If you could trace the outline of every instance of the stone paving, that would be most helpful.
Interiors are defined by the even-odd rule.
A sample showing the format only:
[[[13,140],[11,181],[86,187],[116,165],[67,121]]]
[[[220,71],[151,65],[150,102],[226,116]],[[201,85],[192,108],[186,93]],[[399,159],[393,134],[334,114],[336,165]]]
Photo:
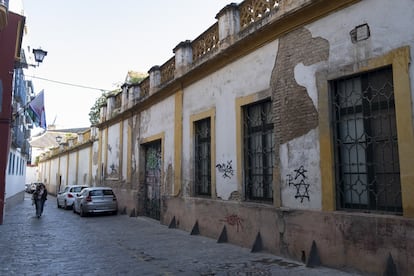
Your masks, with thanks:
[[[199,235],[195,236],[178,229],[170,229],[156,221],[143,217],[130,217],[125,215],[81,217],[71,211],[56,208],[56,198],[49,196],[43,216],[39,219],[35,216],[35,209],[31,204],[30,195],[26,195],[25,200],[20,204],[6,212],[3,225],[0,225],[0,275],[241,275],[245,276],[262,275],[358,275],[322,267],[308,268],[301,263],[264,253],[251,253],[249,249],[225,243],[218,243],[214,240]]]

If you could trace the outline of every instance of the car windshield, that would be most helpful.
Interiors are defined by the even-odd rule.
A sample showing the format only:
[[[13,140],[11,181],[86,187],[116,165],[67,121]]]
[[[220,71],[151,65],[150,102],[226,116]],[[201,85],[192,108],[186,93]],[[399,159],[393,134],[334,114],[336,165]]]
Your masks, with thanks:
[[[72,192],[78,193],[82,191],[83,188],[86,188],[84,187],[73,187]]]
[[[109,195],[113,195],[113,191],[111,190],[92,190],[90,194],[92,196],[100,196]]]

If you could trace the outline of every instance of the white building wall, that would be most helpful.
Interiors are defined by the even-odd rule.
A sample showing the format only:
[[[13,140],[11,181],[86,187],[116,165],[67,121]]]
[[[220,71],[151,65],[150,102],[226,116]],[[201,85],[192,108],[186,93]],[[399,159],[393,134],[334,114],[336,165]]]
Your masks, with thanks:
[[[122,155],[122,165],[123,163],[122,170],[121,180],[126,180],[127,176],[127,169],[128,159],[127,161],[128,155],[128,133],[129,135],[128,128],[129,128],[128,124],[128,120],[125,120],[123,124],[123,133],[122,150],[123,154]]]
[[[108,132],[107,153],[107,162],[106,167],[107,177],[110,179],[119,179],[119,175],[120,171],[119,172],[120,162],[120,123],[118,123],[113,125],[108,128]]]
[[[312,37],[320,37],[329,41],[329,60],[308,66],[299,63],[295,68],[295,78],[298,84],[306,88],[316,108],[318,101],[315,72],[322,69],[333,70],[344,66],[361,62],[367,59],[383,55],[394,49],[407,45],[407,40],[411,47],[411,55],[414,55],[414,29],[409,27],[414,15],[414,9],[406,9],[413,4],[412,0],[405,0],[393,2],[382,0],[366,0],[341,11],[330,15],[305,27],[312,33]],[[281,173],[282,179],[281,186],[282,206],[287,207],[309,209],[321,209],[321,185],[318,129],[315,129],[302,136],[280,146]],[[309,193],[311,201],[306,200],[299,202],[295,197],[296,190],[289,186],[287,179],[282,177],[292,173],[295,169],[300,168],[301,164],[305,164],[308,184],[310,184]],[[369,39],[352,44],[350,33],[355,27],[367,23],[371,31]],[[373,4],[377,7],[375,12],[371,12]],[[414,87],[414,78],[411,78],[411,87]]]
[[[91,155],[92,161],[92,173],[91,177],[92,181],[90,185],[93,186],[98,186],[99,180],[98,169],[99,171],[99,164],[100,164],[98,159],[99,153],[99,141],[94,141],[92,147],[92,157]]]
[[[51,192],[55,193],[59,192],[59,183],[58,184],[59,178],[58,179],[59,173],[59,158],[53,158],[48,161],[48,164],[50,164],[50,173],[49,175],[48,173],[48,178],[50,174],[50,177],[49,184],[50,184],[48,189],[50,193]]]
[[[182,160],[183,176],[186,185],[193,179],[192,172],[193,164],[193,160],[185,157],[193,156],[193,149],[192,145],[193,137],[190,136],[190,116],[214,108],[216,109],[216,164],[231,162],[234,170],[234,175],[230,178],[225,178],[216,171],[216,182],[217,196],[223,199],[229,199],[231,192],[238,190],[237,175],[236,167],[237,163],[236,132],[236,115],[235,104],[237,98],[266,91],[270,94],[269,91],[270,79],[276,56],[279,42],[275,41],[268,44],[248,55],[243,57],[188,87],[184,90],[183,119],[183,155],[186,159]]]
[[[21,156],[20,152],[12,148],[10,150],[6,172],[6,177],[5,181],[6,185],[5,190],[5,199],[10,198],[25,190],[25,183],[26,175],[25,177],[26,169],[26,159],[22,156]]]
[[[90,185],[89,181],[90,177],[89,173],[90,163],[90,147],[88,147],[83,149],[79,150],[78,155],[79,153],[78,164],[78,168],[77,183],[75,184],[82,185]]]
[[[311,32],[313,36],[319,36],[329,41],[330,45],[330,51],[328,64],[328,68],[346,65],[361,61],[365,59],[382,55],[392,50],[403,46],[410,45],[412,58],[414,55],[414,30],[412,26],[414,15],[414,4],[412,0],[400,0],[396,1],[378,0],[364,0],[338,13],[332,14],[316,22],[311,24],[307,27]],[[370,39],[353,44],[350,38],[349,32],[357,26],[363,24],[368,24],[370,29]],[[413,96],[414,80],[412,76],[411,80],[411,93]],[[414,72],[413,66],[410,66],[410,75],[413,76]],[[371,11],[373,6],[375,6],[375,12]],[[414,100],[412,103],[414,111]]]
[[[68,156],[69,155],[64,155],[60,157],[60,167],[61,183],[61,187],[65,187],[65,186],[69,185],[68,179],[67,178]]]
[[[76,152],[71,152],[68,157],[69,159],[68,178],[68,182],[67,180],[68,185],[73,185],[77,184],[77,152],[75,151]]]
[[[173,96],[168,98],[163,101],[152,106],[148,109],[142,112],[140,118],[140,131],[139,129],[141,139],[146,139],[156,135],[164,134],[164,159],[163,165],[164,177],[168,176],[167,175],[167,171],[169,166],[173,167],[174,161],[174,151],[175,153],[174,144],[174,120],[175,116],[174,113],[175,101]],[[174,183],[167,183],[173,187],[174,187]]]

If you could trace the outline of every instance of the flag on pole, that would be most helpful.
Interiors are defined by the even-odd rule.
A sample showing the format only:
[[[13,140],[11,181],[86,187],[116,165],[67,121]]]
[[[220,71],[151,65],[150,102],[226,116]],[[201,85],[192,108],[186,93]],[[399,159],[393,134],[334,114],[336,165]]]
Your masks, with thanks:
[[[43,90],[29,103],[28,108],[28,112],[31,118],[35,125],[44,129],[46,129],[46,119],[45,115],[44,96],[44,92]]]

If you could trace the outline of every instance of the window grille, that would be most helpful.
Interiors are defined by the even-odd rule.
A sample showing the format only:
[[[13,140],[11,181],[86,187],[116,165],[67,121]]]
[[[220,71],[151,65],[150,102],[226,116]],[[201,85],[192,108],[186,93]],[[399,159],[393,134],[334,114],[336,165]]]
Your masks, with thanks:
[[[195,196],[211,196],[211,125],[210,118],[206,118],[195,122],[195,187]]]
[[[346,209],[379,211],[402,213],[402,207],[400,177],[399,161],[392,72],[391,66],[376,71],[334,81],[333,86],[334,91],[333,110],[333,125],[335,129],[334,145],[335,149],[335,166],[338,209]]]
[[[248,105],[244,107],[244,143],[245,189],[245,195],[247,200],[269,202],[273,202],[273,190],[272,186],[274,161],[274,145],[273,124],[271,114],[271,100]]]

